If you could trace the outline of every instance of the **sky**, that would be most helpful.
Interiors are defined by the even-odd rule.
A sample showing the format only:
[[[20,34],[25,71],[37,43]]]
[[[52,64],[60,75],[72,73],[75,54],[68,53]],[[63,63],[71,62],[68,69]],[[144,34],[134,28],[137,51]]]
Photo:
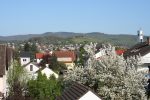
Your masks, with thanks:
[[[0,35],[3,36],[13,35],[26,34],[38,34],[46,32],[59,32],[63,31],[68,32],[77,32],[81,33],[96,32],[101,32],[109,34],[132,34],[136,35],[139,28],[143,29],[145,35],[150,35],[150,0],[0,0]]]

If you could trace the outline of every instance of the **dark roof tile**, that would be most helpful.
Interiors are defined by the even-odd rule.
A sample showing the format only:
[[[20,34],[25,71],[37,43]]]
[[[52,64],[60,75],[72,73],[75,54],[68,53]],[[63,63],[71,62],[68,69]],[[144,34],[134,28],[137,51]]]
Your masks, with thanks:
[[[147,42],[141,42],[143,43],[139,43],[127,50],[124,54],[124,56],[125,58],[137,55],[139,55],[143,56],[149,53],[150,51],[150,44],[149,46]]]
[[[29,52],[20,52],[20,57],[31,57],[31,53]]]
[[[3,97],[4,96],[2,92],[0,92],[0,97]]]
[[[91,89],[81,84],[75,82],[74,84],[73,82],[73,85],[64,91],[62,95],[56,98],[56,100],[78,100],[80,98],[90,90]]]
[[[2,45],[1,43],[0,48],[0,73],[1,77],[3,75],[5,75],[5,70],[8,70],[8,68],[11,64],[11,62],[13,58],[12,59],[13,55],[13,49],[6,46],[7,45]]]
[[[13,52],[14,52],[12,48],[7,47],[6,52],[6,68],[8,71],[8,68],[11,64],[13,57]]]
[[[6,46],[4,45],[0,45],[0,75],[5,75],[6,61]]]

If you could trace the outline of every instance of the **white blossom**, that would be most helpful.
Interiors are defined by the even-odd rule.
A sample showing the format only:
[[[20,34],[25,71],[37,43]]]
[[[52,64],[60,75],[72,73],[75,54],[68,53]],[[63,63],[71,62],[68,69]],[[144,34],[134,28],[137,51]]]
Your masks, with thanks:
[[[102,58],[98,60],[94,58],[94,55],[96,44],[91,43],[90,45],[85,45],[85,49],[90,55],[90,57],[88,61],[86,66],[82,67],[83,66],[75,67],[76,68],[71,71],[68,71],[68,73],[63,81],[67,84],[71,83],[72,81],[76,81],[80,83],[84,84],[90,87],[96,91],[104,100],[144,100],[145,96],[145,94],[144,85],[146,81],[145,82],[144,74],[140,72],[136,71],[138,70],[136,69],[142,65],[139,63],[140,58],[139,56],[133,57],[126,59],[125,60],[123,56],[118,56],[115,51],[115,48],[110,45],[104,46],[103,49],[105,49],[105,55],[101,57]]]

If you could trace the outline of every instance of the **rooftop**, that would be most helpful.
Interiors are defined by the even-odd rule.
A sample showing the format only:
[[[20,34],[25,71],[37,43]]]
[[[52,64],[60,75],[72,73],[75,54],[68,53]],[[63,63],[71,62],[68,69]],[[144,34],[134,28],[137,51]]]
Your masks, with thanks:
[[[57,97],[56,100],[78,100],[79,99],[89,91],[93,92],[91,90],[91,89],[81,84],[75,82],[74,84],[73,82],[73,85],[64,91],[61,96]],[[93,93],[96,95],[94,92]],[[97,97],[99,97],[98,95]]]
[[[20,57],[31,57],[31,56],[30,52],[20,52]]]
[[[54,55],[58,58],[65,58],[69,57],[72,58],[72,61],[75,61],[76,57],[76,55],[74,51],[54,51]]]

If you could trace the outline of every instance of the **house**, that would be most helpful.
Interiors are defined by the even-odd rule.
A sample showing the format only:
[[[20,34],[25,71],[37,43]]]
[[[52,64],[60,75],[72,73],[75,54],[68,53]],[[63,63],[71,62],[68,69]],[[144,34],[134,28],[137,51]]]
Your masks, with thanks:
[[[104,49],[100,49],[99,52],[97,52],[94,56],[94,58],[99,59],[106,54],[106,50]],[[118,49],[120,50],[115,50],[116,54],[118,55],[122,55],[125,51],[126,50]]]
[[[57,97],[56,100],[103,100],[97,95],[99,94],[94,93],[91,89],[83,85],[78,83],[74,83],[71,87],[65,90],[62,94],[62,95]]]
[[[148,70],[148,66],[150,66],[150,39],[149,36],[145,42],[140,42],[135,45],[126,51],[123,55],[126,59],[127,58],[133,56],[140,55],[141,57],[141,63],[143,64],[143,68],[141,69],[137,69],[140,71],[144,70]]]
[[[46,66],[41,68],[34,74],[35,76],[36,77],[37,77],[39,70],[43,75],[44,73],[47,77],[48,78],[52,75],[54,75],[56,79],[57,78],[59,77],[57,73],[56,73],[51,69],[49,67],[47,63]]]
[[[58,74],[56,73],[48,67],[45,67],[45,68],[41,70],[41,73],[46,75],[48,79],[51,75],[54,75],[56,79],[57,77],[58,79]]]
[[[97,52],[94,56],[94,58],[98,59],[105,55],[105,49],[100,49],[99,52]]]
[[[21,66],[25,65],[29,63],[31,59],[31,54],[28,52],[21,52],[20,55],[20,60]]]
[[[57,57],[57,61],[60,62],[64,63],[67,67],[67,69],[73,69],[75,64],[74,62],[76,59],[76,55],[74,51],[54,51],[53,54]]]
[[[143,42],[141,42],[135,45],[129,49],[124,53],[124,56],[125,58],[137,55],[140,55],[141,57],[141,63],[148,65],[150,65],[150,39],[148,36],[147,41]]]
[[[49,50],[45,50],[45,52],[43,53],[37,53],[35,54],[36,62],[39,64],[42,60],[48,58],[46,57],[51,57],[52,53],[52,51],[50,52]]]
[[[11,64],[13,59],[13,49],[8,47],[5,45],[0,45],[0,99],[2,95],[3,96],[5,97],[7,94],[8,86],[6,82],[7,78],[7,73],[10,66],[11,68]]]
[[[31,77],[29,78],[37,78],[38,73],[40,70],[41,73],[46,75],[48,79],[51,75],[54,75],[56,79],[57,77],[58,79],[58,74],[54,72],[54,71],[49,68],[48,64],[46,64],[46,65],[41,67],[40,65],[39,67],[39,64],[35,62],[29,62],[29,63],[23,66],[26,70],[27,71],[29,76]]]
[[[39,64],[38,64],[35,62],[29,62],[29,63],[23,66],[26,70],[27,71],[29,76],[31,76],[31,78],[35,76],[34,75],[40,68]]]
[[[117,55],[121,55],[126,51],[124,50],[120,49],[115,51]]]
[[[39,63],[43,60],[44,54],[45,53],[36,53],[36,62]]]

